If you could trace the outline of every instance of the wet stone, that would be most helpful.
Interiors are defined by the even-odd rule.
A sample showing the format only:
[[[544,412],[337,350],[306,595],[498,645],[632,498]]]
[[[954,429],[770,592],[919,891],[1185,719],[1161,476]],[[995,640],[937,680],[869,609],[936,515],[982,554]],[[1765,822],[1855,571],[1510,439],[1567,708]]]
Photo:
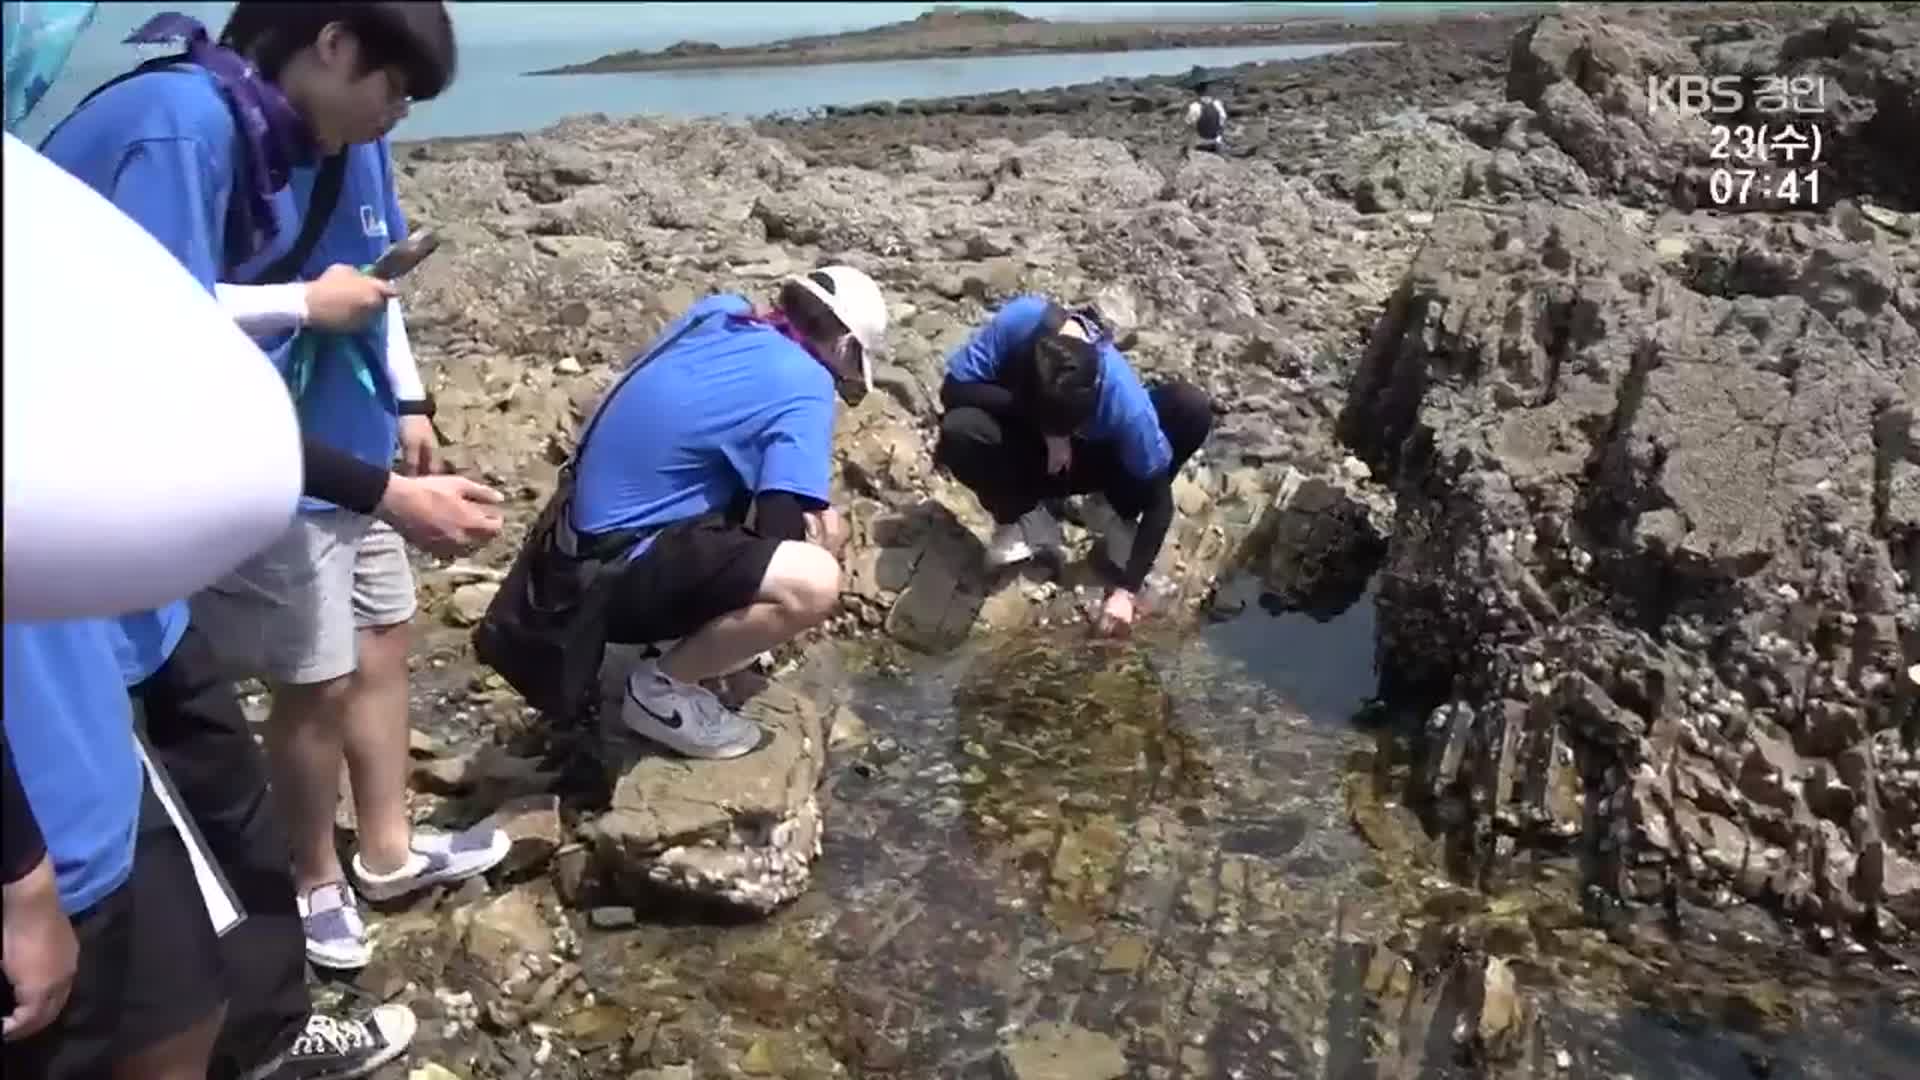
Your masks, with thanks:
[[[1120,1043],[1112,1037],[1075,1027],[1049,1023],[1034,1026],[1019,1034],[1002,1051],[1002,1061],[1012,1080],[1117,1080],[1127,1074],[1128,1068]]]
[[[1132,935],[1128,935],[1115,940],[1108,948],[1100,964],[1100,971],[1105,974],[1125,973],[1130,974],[1138,969],[1145,963],[1149,946],[1144,939]]]
[[[593,909],[589,914],[589,922],[595,929],[607,931],[631,928],[637,924],[637,914],[631,906],[605,906]]]

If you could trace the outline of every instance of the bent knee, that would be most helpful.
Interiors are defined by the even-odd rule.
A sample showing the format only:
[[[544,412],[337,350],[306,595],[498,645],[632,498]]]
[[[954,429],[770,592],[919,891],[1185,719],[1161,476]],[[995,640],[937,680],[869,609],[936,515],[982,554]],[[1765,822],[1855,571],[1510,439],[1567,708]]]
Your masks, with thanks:
[[[824,621],[833,611],[838,602],[841,576],[841,566],[831,553],[812,543],[788,541],[780,545],[770,566],[763,589],[768,598],[782,607],[797,621],[810,625]]]
[[[1181,441],[1188,442],[1197,447],[1210,434],[1214,419],[1212,399],[1203,390],[1186,381],[1175,381],[1163,388],[1160,405],[1163,427],[1184,436]]]
[[[945,411],[940,422],[940,442],[947,443],[998,444],[1002,435],[1000,423],[991,413],[974,406],[962,406]]]

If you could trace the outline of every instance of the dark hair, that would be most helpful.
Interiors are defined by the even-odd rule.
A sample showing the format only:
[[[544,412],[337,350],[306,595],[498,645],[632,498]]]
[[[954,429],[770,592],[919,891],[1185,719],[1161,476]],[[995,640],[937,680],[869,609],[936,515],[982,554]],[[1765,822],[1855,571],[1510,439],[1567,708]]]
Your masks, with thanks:
[[[815,294],[796,281],[788,281],[783,284],[777,297],[776,304],[802,334],[810,339],[835,339],[849,332],[837,315]]]
[[[1056,332],[1040,336],[1033,348],[1033,396],[1035,421],[1046,435],[1069,435],[1075,433],[1096,411],[1100,390],[1099,352],[1092,343]]]
[[[443,2],[267,2],[263,0],[239,0],[220,36],[221,43],[251,58],[268,79],[277,79],[293,55],[316,42],[327,24],[342,23],[359,43],[362,72],[394,67],[405,73],[407,96],[416,101],[430,100],[442,93],[453,80],[458,60],[452,24]]]

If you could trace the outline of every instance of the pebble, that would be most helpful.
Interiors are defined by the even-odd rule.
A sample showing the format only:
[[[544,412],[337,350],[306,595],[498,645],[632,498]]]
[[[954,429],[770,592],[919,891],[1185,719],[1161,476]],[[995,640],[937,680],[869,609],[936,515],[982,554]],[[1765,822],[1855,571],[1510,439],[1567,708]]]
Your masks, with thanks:
[[[593,909],[589,915],[589,922],[595,928],[601,930],[615,930],[629,928],[637,924],[637,914],[631,906],[606,906]]]

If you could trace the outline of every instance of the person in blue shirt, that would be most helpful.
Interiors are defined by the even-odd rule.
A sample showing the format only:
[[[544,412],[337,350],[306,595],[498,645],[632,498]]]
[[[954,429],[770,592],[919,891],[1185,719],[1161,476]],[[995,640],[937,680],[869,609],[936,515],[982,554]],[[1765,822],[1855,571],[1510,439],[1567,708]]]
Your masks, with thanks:
[[[1212,425],[1212,404],[1200,389],[1174,379],[1146,388],[1093,313],[1068,311],[1042,295],[1024,295],[1009,302],[950,356],[941,395],[944,408],[935,461],[976,494],[997,525],[987,550],[988,567],[997,569],[1030,559],[1039,536],[1053,534],[1044,501],[1093,492],[1105,496],[1088,511],[1105,536],[1107,557],[1119,573],[1106,595],[1098,625],[1103,633],[1123,632],[1136,621],[1137,595],[1157,559],[1173,515],[1172,479],[1206,440]]]
[[[355,894],[383,901],[486,872],[505,858],[510,840],[490,822],[456,834],[414,830],[407,808],[410,622],[418,606],[403,537],[383,520],[330,500],[309,497],[283,540],[193,598],[192,622],[204,629],[223,667],[267,680],[273,693],[267,744],[275,790],[287,815],[309,959],[318,966],[355,970],[371,961],[371,942]],[[304,431],[372,467],[387,467],[403,449],[413,471],[431,471],[433,439],[424,405],[409,405],[402,379],[417,386],[407,341],[398,306],[389,306],[364,326],[344,331],[319,328],[264,334],[259,340],[288,381]],[[377,130],[344,146],[338,202],[296,275],[309,282],[370,264],[407,234],[387,139]],[[323,25],[316,36],[287,36],[278,3],[238,4],[222,38],[253,59],[267,78],[292,79],[305,64],[323,62],[335,40]],[[432,12],[435,25],[420,30],[426,80],[397,64],[385,69],[386,127],[402,117],[412,84],[433,91],[452,76],[453,42],[440,6],[397,4],[417,20]],[[344,867],[336,851],[333,825],[343,756],[355,801],[358,849]],[[295,167],[286,190],[275,196],[276,214],[291,218],[318,196],[321,168]],[[252,279],[276,254],[263,254],[237,267],[236,279]]]
[[[290,252],[321,170],[316,151],[342,160],[340,211],[299,268],[357,291],[292,285],[298,323],[337,334],[274,350],[304,424],[308,494],[330,493],[355,512],[375,510],[415,536],[460,541],[435,546],[458,550],[499,527],[452,503],[480,503],[493,494],[458,478],[389,476],[401,409],[383,344],[400,329],[386,294],[352,270],[404,234],[404,221],[390,215],[391,172],[383,137],[414,99],[436,96],[454,71],[451,25],[442,5],[429,3],[238,4],[217,48],[197,25],[176,16],[160,16],[143,31],[188,37],[188,53],[93,95],[47,139],[45,153],[144,226],[210,291]],[[307,952],[335,944],[364,948],[365,934],[332,850],[332,818],[344,727],[339,698],[272,732],[278,802],[295,810],[295,870],[327,880],[296,897],[275,881],[288,845],[267,813],[255,748],[214,654],[182,604],[117,621],[117,665],[146,711],[158,756],[181,777],[184,797],[225,868],[237,865],[271,898],[249,900],[264,926],[282,903],[306,929]],[[412,838],[405,815],[405,636],[397,638],[400,710],[388,709],[356,730],[376,775],[355,774],[355,789],[401,809],[397,815],[361,806],[363,851],[373,830],[399,851],[390,879],[413,887],[474,873],[497,861],[498,833]],[[367,1024],[314,1014],[290,1048],[286,1068],[298,1074],[360,1075],[403,1051],[415,1021],[404,1007],[381,1007]],[[296,951],[289,965],[261,960],[266,950],[235,945],[225,950],[235,1014],[285,996],[287,970],[306,1008]],[[317,483],[316,430],[352,468],[327,475],[372,476],[373,484]],[[325,773],[325,855],[314,856],[307,810],[319,802],[321,773]],[[346,626],[350,662],[357,611],[330,605],[325,626]],[[374,407],[340,410],[343,373]],[[323,573],[318,559],[291,567],[308,587]],[[399,589],[387,590],[380,611],[397,618]],[[350,556],[325,565],[352,569],[356,545],[342,544]],[[390,677],[378,685],[390,704],[394,691]],[[336,691],[354,685],[344,674],[331,681]],[[248,974],[267,981],[267,991],[249,984]],[[332,591],[342,606],[351,593]]]
[[[662,657],[642,661],[628,675],[622,716],[628,728],[687,757],[732,758],[757,748],[762,734],[698,684],[729,673],[826,619],[837,604],[845,527],[829,503],[836,395],[852,399],[870,386],[869,360],[881,346],[888,318],[882,293],[869,276],[853,267],[829,266],[783,282],[772,311],[760,313],[741,295],[710,295],[679,318],[620,380],[581,435],[570,524],[586,549],[616,545],[628,552],[610,582],[606,638],[617,643],[655,645],[677,641]]]

